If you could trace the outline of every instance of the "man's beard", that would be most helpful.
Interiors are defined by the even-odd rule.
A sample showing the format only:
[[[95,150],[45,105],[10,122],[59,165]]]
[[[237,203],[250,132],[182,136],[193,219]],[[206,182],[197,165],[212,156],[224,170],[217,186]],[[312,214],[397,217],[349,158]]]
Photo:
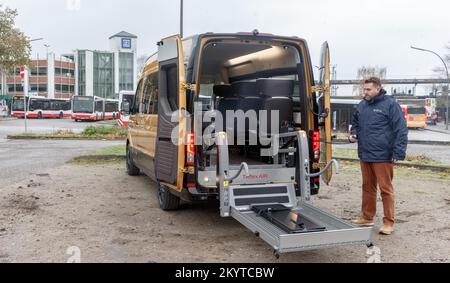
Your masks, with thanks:
[[[365,100],[370,102],[371,101],[374,99],[368,95],[365,95],[364,98]]]

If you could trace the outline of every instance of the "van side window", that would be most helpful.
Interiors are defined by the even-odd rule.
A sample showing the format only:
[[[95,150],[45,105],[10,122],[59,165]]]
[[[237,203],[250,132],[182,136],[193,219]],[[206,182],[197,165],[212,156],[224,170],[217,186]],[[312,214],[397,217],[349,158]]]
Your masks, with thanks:
[[[148,109],[150,104],[151,94],[151,82],[149,76],[145,76],[143,84],[144,84],[143,89],[143,97],[142,102],[139,107],[139,113],[142,114],[148,114]]]
[[[164,102],[168,104],[170,111],[176,111],[179,105],[178,96],[178,67],[175,64],[163,67],[161,70],[160,77],[160,86],[165,89],[159,91],[165,96],[163,97],[159,97],[159,99],[164,99]]]
[[[131,108],[131,114],[134,115],[138,114],[140,109],[139,110],[141,99],[141,95],[142,91],[143,80],[141,80],[138,85],[136,92],[136,94],[134,98],[133,105]]]
[[[158,112],[158,74],[157,72],[147,76],[145,79],[144,87],[143,102],[140,108],[140,113],[147,114],[157,114]]]
[[[158,78],[158,72],[154,72],[156,73],[150,74],[148,77],[149,83],[150,89],[149,87],[150,95],[150,104],[147,113],[155,115],[158,114],[158,100],[159,96],[158,83],[159,83]]]

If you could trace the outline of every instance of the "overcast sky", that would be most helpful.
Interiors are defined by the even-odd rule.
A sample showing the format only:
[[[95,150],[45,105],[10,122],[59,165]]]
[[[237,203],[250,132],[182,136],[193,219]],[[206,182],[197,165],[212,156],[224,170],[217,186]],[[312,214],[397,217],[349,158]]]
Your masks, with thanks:
[[[438,59],[429,54],[419,52],[409,49],[412,44],[437,51],[441,54],[445,53],[445,45],[450,42],[450,2],[443,0],[414,1],[400,0],[362,0],[334,1],[318,0],[312,1],[282,0],[185,0],[185,35],[207,32],[229,32],[250,31],[256,28],[263,32],[291,36],[295,35],[308,40],[313,62],[318,64],[321,45],[323,41],[328,41],[331,47],[332,63],[337,65],[338,79],[351,79],[356,77],[357,69],[363,65],[388,67],[388,78],[418,78],[431,77],[433,68],[441,64]],[[50,50],[58,54],[69,52],[74,49],[93,49],[104,50],[108,49],[108,37],[122,30],[138,35],[138,55],[154,53],[158,39],[179,32],[179,0],[2,0],[3,5],[18,9],[17,26],[31,38],[44,37],[44,41],[33,43],[33,57],[36,53],[45,54],[44,43],[51,45]]]

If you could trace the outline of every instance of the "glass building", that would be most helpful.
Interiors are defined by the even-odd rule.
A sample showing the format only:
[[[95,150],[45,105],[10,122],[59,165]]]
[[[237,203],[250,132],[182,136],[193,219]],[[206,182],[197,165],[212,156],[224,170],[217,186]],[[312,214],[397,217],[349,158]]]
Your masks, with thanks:
[[[136,66],[137,37],[129,33],[123,31],[109,38],[110,46],[110,51],[75,50],[76,80],[76,95],[85,96],[95,96],[107,98],[118,98],[119,91],[126,90],[134,91],[136,86],[137,73]]]

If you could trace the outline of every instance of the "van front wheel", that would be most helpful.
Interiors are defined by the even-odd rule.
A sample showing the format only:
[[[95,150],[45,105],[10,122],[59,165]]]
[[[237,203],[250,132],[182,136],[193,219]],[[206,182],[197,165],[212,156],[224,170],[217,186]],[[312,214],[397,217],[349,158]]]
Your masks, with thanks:
[[[136,166],[134,164],[131,154],[131,150],[129,146],[127,146],[126,155],[126,166],[127,174],[130,176],[136,176],[140,174],[140,169]]]
[[[158,198],[159,204],[161,209],[165,211],[171,211],[176,210],[179,208],[180,204],[180,198],[172,194],[168,188],[158,182]]]

